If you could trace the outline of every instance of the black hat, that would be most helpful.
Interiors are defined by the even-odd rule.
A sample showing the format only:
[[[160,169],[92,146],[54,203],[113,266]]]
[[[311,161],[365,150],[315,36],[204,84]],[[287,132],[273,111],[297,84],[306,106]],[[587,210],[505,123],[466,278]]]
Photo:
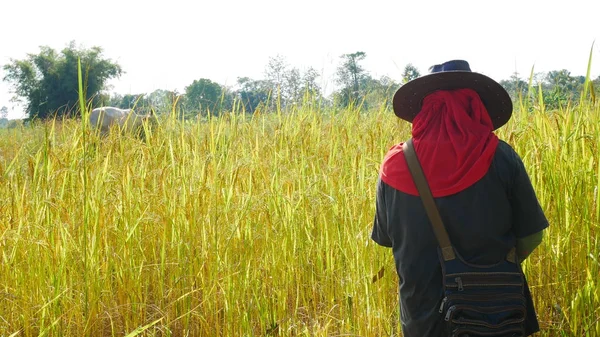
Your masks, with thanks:
[[[469,88],[477,92],[486,108],[493,124],[494,130],[504,125],[511,118],[513,107],[511,98],[505,89],[498,83],[492,79],[482,74],[472,72],[467,61],[461,60],[454,60],[430,67],[430,74],[424,75],[406,83],[397,90],[393,98],[393,105],[394,113],[400,118],[412,123],[414,117],[421,111],[423,99],[428,95],[439,90],[451,90]]]

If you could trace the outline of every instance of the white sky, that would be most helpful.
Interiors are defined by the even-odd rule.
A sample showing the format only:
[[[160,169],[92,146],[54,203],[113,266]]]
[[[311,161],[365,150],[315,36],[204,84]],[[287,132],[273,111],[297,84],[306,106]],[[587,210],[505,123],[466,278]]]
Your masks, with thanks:
[[[567,69],[574,75],[585,75],[590,49],[594,41],[600,37],[600,0],[576,0],[556,2],[535,0],[472,1],[460,0],[398,0],[394,1],[316,0],[291,1],[281,0],[206,0],[193,1],[175,0],[157,2],[124,0],[83,1],[79,0],[0,0],[0,66],[9,63],[11,59],[24,59],[27,53],[38,53],[40,45],[47,45],[59,51],[72,40],[85,47],[100,46],[104,51],[104,56],[118,62],[126,73],[110,83],[118,93],[148,93],[157,89],[180,90],[196,79],[207,78],[224,85],[235,85],[237,77],[262,78],[269,57],[283,55],[290,65],[303,69],[310,65],[322,73],[321,82],[330,90],[335,70],[342,54],[363,51],[368,55],[362,64],[375,77],[387,75],[399,81],[404,66],[410,61],[424,74],[430,65],[457,58],[469,61],[473,70],[490,76],[498,81],[508,78],[516,70],[526,78],[534,65],[536,72]],[[8,83],[0,81],[0,107],[5,105],[11,108],[11,118],[19,118],[22,110],[11,103]],[[596,77],[600,72],[600,45],[596,44],[591,76]],[[0,68],[0,80],[5,72]]]

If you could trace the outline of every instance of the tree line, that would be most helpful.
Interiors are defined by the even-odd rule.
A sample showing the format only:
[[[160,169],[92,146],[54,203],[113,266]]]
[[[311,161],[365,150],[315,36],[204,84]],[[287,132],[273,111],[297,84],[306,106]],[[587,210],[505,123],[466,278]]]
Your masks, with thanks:
[[[571,72],[565,69],[546,72],[534,73],[530,79],[521,78],[518,73],[513,73],[510,78],[499,82],[507,91],[513,100],[520,100],[528,101],[534,105],[543,104],[547,110],[552,110],[567,106],[567,104],[576,104],[584,90],[586,80],[586,76],[576,75],[572,75]],[[600,88],[600,75],[595,79],[590,79],[589,86],[587,93],[588,98],[595,100],[595,88]]]
[[[200,78],[187,85],[182,93],[161,89],[148,93],[129,94],[107,93],[107,81],[121,76],[124,71],[118,63],[104,57],[102,48],[96,46],[88,49],[78,47],[72,42],[59,52],[44,45],[37,54],[29,54],[22,60],[11,59],[3,68],[7,75],[2,79],[11,85],[14,95],[14,100],[23,103],[30,118],[44,119],[50,117],[77,114],[78,94],[77,64],[80,59],[83,73],[85,97],[92,106],[111,106],[141,110],[154,110],[160,113],[176,109],[187,117],[214,115],[233,110],[246,112],[286,110],[299,108],[309,104],[339,108],[353,107],[357,109],[390,109],[392,95],[400,85],[420,76],[420,71],[410,63],[405,66],[399,83],[387,76],[375,78],[360,64],[368,56],[362,51],[341,55],[334,79],[339,88],[325,98],[319,83],[319,73],[313,68],[301,70],[288,64],[283,56],[270,57],[264,71],[264,78],[258,79],[239,77],[234,87],[227,87],[205,78]],[[535,75],[535,90],[542,90],[546,108],[556,108],[567,103],[581,93],[585,80],[585,76],[572,76],[569,71],[563,69]],[[529,96],[529,83],[514,73],[510,79],[500,81],[514,100]],[[0,109],[0,126],[7,115],[6,106]],[[596,87],[600,86],[600,76],[591,83]]]

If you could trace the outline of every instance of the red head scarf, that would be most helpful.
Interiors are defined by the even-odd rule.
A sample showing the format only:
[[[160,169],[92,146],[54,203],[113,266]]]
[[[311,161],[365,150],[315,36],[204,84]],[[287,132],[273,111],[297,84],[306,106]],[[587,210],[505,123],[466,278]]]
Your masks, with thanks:
[[[420,113],[413,119],[412,134],[414,147],[434,197],[441,197],[458,193],[475,183],[487,173],[493,159],[499,140],[493,132],[493,125],[485,107],[477,93],[470,88],[448,91],[437,91],[425,97]],[[382,180],[389,185],[405,193],[419,196],[402,151],[402,142],[389,150],[383,162],[380,174]]]

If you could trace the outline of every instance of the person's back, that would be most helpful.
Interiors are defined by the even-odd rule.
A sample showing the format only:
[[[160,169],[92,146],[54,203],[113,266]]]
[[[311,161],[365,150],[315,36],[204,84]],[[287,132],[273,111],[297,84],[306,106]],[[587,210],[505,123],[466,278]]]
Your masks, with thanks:
[[[500,142],[489,170],[485,176],[473,185],[456,194],[436,199],[436,203],[452,242],[463,258],[470,263],[486,265],[496,263],[505,257],[511,248],[515,247],[517,240],[538,232],[548,226],[520,159],[508,144]],[[426,212],[419,197],[402,192],[379,180],[377,191],[378,210],[372,235],[372,239],[380,245],[392,247],[400,280],[400,297],[404,335],[409,336],[442,336],[443,327],[439,312],[440,300],[443,296],[441,267],[439,263],[436,239]],[[537,319],[533,315],[527,319],[532,330],[537,330]],[[528,312],[534,313],[533,308]]]
[[[548,224],[538,202],[521,159],[510,146],[492,134],[494,126],[477,94],[467,89],[430,94],[423,104],[423,111],[413,120],[413,136],[416,152],[432,190],[436,205],[453,246],[466,262],[479,265],[490,265],[504,259],[512,248],[517,247],[520,259],[524,259],[539,242],[542,231]],[[390,150],[383,162],[377,188],[376,212],[372,238],[378,244],[392,248],[400,281],[400,296],[401,318],[404,337],[444,336],[445,331],[441,305],[444,294],[441,265],[438,256],[438,244],[426,211],[408,170],[401,143]],[[526,335],[539,330],[529,290],[525,284],[525,296],[527,303]]]

